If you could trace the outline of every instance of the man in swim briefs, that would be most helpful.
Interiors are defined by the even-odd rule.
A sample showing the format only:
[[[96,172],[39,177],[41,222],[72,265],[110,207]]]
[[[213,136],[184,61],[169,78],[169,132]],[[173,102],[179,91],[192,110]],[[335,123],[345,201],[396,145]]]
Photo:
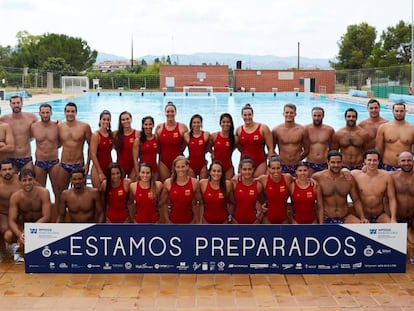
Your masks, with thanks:
[[[58,128],[59,140],[62,146],[61,161],[58,174],[58,181],[56,203],[58,207],[60,195],[62,191],[68,188],[69,183],[72,172],[80,169],[84,171],[86,176],[89,170],[89,149],[87,152],[88,157],[85,165],[83,149],[86,141],[89,147],[91,136],[91,129],[88,123],[76,120],[77,108],[75,103],[69,102],[71,103],[66,104],[64,111],[66,121],[58,124]]]
[[[275,148],[277,145],[279,152],[279,156],[281,160],[283,173],[295,174],[295,164],[304,159],[308,155],[310,147],[309,136],[308,132],[305,127],[295,122],[296,112],[296,105],[289,103],[284,105],[283,114],[285,122],[275,127],[272,131]]]
[[[0,121],[4,122],[10,125],[13,134],[15,147],[13,152],[7,153],[8,157],[12,162],[17,171],[19,171],[24,168],[33,168],[30,141],[31,140],[30,131],[31,124],[37,121],[37,117],[31,112],[22,112],[23,100],[21,96],[15,95],[10,98],[10,106],[12,113],[5,115],[0,118]]]
[[[414,144],[414,126],[405,120],[406,112],[406,107],[404,103],[395,103],[392,110],[394,118],[395,119],[383,124],[379,127],[377,132],[375,149],[378,150],[382,158],[382,162],[380,168],[384,169],[388,171],[393,171],[398,169],[398,156],[404,151],[411,152]]]
[[[378,151],[373,149],[365,151],[363,156],[365,168],[364,170],[355,170],[351,171],[357,185],[364,211],[364,214],[370,223],[381,223],[396,222],[396,217],[397,207],[395,193],[394,183],[389,173],[378,169],[378,166],[380,162],[380,155]],[[385,209],[384,199],[387,198],[389,205],[389,216]]]
[[[306,160],[309,166],[309,171],[311,175],[315,172],[321,171],[328,168],[326,160],[327,156],[334,132],[335,132],[331,126],[323,124],[324,114],[324,109],[320,107],[312,107],[312,123],[305,126],[307,130],[309,135],[310,145],[310,150],[307,156]]]
[[[394,181],[395,191],[397,203],[397,222],[407,224],[407,238],[410,243],[414,243],[414,208],[413,204],[414,200],[414,181],[413,158],[413,154],[407,151],[403,151],[399,156],[399,160],[398,164],[402,169],[395,171],[390,174]]]
[[[346,177],[342,171],[342,155],[339,151],[331,150],[328,154],[328,169],[313,174],[312,178],[318,182],[317,193],[318,219],[320,224],[327,223],[331,224],[354,223],[366,223],[369,221],[365,218],[361,202],[357,189],[356,184],[353,178]],[[350,195],[356,212],[360,218],[358,218],[350,212],[350,208],[347,199],[347,195]]]
[[[35,138],[36,146],[35,156],[36,158],[34,171],[37,182],[45,188],[47,176],[48,174],[56,197],[55,185],[56,186],[58,182],[58,172],[59,170],[57,164],[59,163],[58,154],[59,142],[58,123],[51,120],[52,108],[50,104],[45,103],[40,105],[39,110],[39,115],[41,120],[36,122],[31,125],[31,136]]]
[[[345,115],[346,126],[335,132],[332,139],[331,150],[339,150],[343,156],[343,166],[350,170],[361,169],[363,165],[363,153],[367,148],[370,138],[370,137],[367,131],[361,127],[357,125],[358,112],[354,108],[350,108],[345,111],[344,117]]]

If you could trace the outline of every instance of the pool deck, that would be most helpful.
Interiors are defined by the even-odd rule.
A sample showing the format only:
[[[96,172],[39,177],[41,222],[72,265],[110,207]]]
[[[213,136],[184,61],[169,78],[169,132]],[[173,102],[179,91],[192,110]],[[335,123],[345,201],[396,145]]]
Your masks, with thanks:
[[[5,259],[0,265],[0,305],[2,310],[60,310],[64,311],[85,310],[169,310],[191,311],[228,310],[250,311],[261,310],[323,310],[327,311],[348,310],[366,310],[379,311],[414,310],[414,265],[407,264],[407,272],[403,274],[334,274],[330,275],[304,274],[289,275],[273,274],[205,274],[201,275],[191,274],[25,274],[23,265],[13,264],[10,259]]]
[[[206,275],[186,274],[25,274],[23,265],[14,264],[9,256],[0,263],[0,310],[60,310],[64,311],[89,310],[178,310],[182,311],[235,310],[245,311],[266,310],[323,310],[327,311],[350,310],[366,310],[379,311],[414,310],[414,265],[407,262],[407,273],[393,274],[334,274],[330,275],[304,274],[289,275],[273,274],[210,274]],[[36,95],[24,101],[25,104],[35,104],[69,97],[59,94],[51,95]],[[409,252],[414,251],[414,245],[409,244],[408,248]],[[8,102],[2,101],[2,108],[8,107]],[[359,100],[363,103],[368,102],[365,98]],[[381,100],[382,104],[387,105],[386,101]]]
[[[24,105],[30,105],[39,104],[56,100],[60,100],[70,98],[70,96],[63,94],[38,94],[28,98],[24,98],[23,101]],[[0,102],[0,106],[2,111],[5,109],[10,108],[8,100],[3,100],[1,101]]]
[[[70,99],[74,97],[74,95],[64,94],[59,94],[53,93],[55,94],[36,94],[29,98],[24,98],[24,105],[30,105],[53,101],[55,100]],[[368,102],[369,98],[360,97],[352,96],[345,94],[316,94],[319,95],[324,95],[328,98],[333,99],[347,103],[354,103],[366,106],[367,102]],[[379,99],[382,106],[390,109],[394,103],[386,99]],[[9,101],[5,100],[0,101],[0,106],[1,110],[9,108]],[[406,103],[408,113],[414,113],[414,104]]]

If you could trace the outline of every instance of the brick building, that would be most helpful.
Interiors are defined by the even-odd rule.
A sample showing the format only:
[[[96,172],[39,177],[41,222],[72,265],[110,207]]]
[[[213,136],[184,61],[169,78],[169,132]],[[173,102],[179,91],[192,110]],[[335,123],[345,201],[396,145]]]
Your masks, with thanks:
[[[228,92],[229,88],[229,67],[226,65],[216,65],[212,66],[202,65],[160,65],[160,87],[161,91],[165,90],[172,91],[183,91],[183,86],[190,86],[194,87],[201,86],[201,87],[210,86],[214,87],[214,92]]]
[[[253,89],[257,92],[272,92],[276,90],[279,92],[291,92],[296,90],[300,92],[331,93],[335,93],[335,84],[336,78],[334,70],[246,70],[240,69],[234,71],[234,91],[250,91]]]
[[[176,66],[172,65],[162,65],[160,68],[160,86],[161,90],[176,91],[183,91],[184,86],[200,87],[212,86],[215,92],[227,92],[231,89],[237,92],[244,91],[267,92],[290,92],[295,91],[304,92],[327,93],[334,93],[336,78],[334,70],[256,70],[236,69],[231,73],[228,66],[207,66],[180,65]]]

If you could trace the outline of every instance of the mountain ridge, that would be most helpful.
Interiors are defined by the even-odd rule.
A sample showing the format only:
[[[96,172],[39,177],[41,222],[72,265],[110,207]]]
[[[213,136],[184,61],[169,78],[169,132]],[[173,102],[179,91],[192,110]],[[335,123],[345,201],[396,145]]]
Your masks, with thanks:
[[[288,69],[297,67],[297,56],[293,56],[283,57],[271,55],[254,55],[234,53],[195,53],[191,54],[171,54],[170,59],[172,64],[185,65],[227,65],[235,70],[237,61],[241,61],[241,69]],[[311,58],[301,56],[299,60],[300,62],[300,68],[307,69],[311,68],[324,69],[332,69],[328,61],[332,61],[335,59]],[[102,52],[98,52],[98,56],[96,62],[97,64],[105,61],[128,60],[128,58]],[[168,56],[146,55],[133,58],[140,61],[144,59],[147,64],[153,63],[155,58],[165,58]]]

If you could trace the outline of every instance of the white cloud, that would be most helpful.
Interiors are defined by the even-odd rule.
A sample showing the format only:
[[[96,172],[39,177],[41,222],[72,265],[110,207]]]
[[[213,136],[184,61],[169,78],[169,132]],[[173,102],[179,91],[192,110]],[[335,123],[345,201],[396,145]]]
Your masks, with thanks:
[[[119,0],[115,1],[103,0],[73,0],[69,1],[47,0],[3,0],[0,16],[4,28],[1,32],[0,45],[16,45],[16,32],[26,30],[31,34],[60,33],[83,38],[94,50],[128,57],[130,53],[131,35],[134,39],[134,54],[138,56],[148,54],[165,55],[173,53],[218,52],[233,52],[262,55],[295,56],[297,52],[297,43],[300,42],[302,56],[326,58],[334,57],[337,53],[337,43],[345,32],[348,25],[366,22],[377,29],[379,35],[387,26],[395,26],[400,19],[411,23],[411,0],[396,0],[386,3],[373,0],[350,0],[341,2],[330,0],[228,0],[151,0]]]

